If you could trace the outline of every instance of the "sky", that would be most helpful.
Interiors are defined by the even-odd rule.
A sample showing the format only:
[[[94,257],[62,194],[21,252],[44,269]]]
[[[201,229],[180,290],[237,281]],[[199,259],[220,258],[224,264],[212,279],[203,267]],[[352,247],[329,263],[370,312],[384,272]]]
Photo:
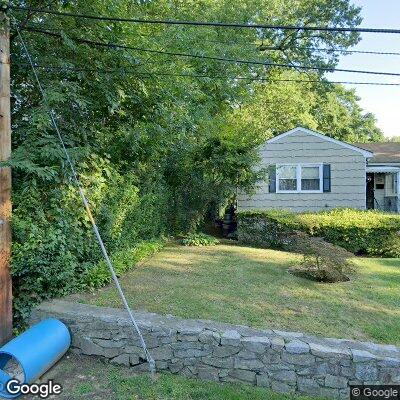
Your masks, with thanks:
[[[377,124],[386,137],[400,136],[400,86],[387,87],[381,86],[346,85],[346,87],[355,87],[360,99],[360,104],[365,111],[372,112],[377,119]],[[400,28],[400,0],[352,0],[353,4],[363,7],[361,13],[363,20],[360,27],[383,28]],[[364,70],[392,72],[400,73],[400,55],[350,54],[352,55],[343,55],[337,68],[357,69]],[[392,52],[400,52],[400,34],[388,34],[362,33],[361,40],[352,50],[360,50]],[[327,75],[330,80],[372,81],[377,82],[400,83],[400,77],[358,74],[354,73],[335,72]]]

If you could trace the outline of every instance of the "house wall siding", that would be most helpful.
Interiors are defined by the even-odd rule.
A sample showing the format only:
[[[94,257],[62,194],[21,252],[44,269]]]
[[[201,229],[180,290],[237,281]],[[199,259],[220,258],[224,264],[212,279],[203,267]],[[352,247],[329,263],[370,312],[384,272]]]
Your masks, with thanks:
[[[364,155],[356,151],[301,131],[296,131],[290,135],[282,137],[271,143],[265,143],[260,149],[262,167],[266,167],[272,164],[289,163],[329,163],[331,167],[331,192],[325,193],[268,193],[268,181],[260,182],[256,193],[250,196],[243,194],[238,195],[238,210],[265,209],[270,208],[291,210],[296,212],[313,211],[343,207],[365,209],[366,203],[366,161]]]

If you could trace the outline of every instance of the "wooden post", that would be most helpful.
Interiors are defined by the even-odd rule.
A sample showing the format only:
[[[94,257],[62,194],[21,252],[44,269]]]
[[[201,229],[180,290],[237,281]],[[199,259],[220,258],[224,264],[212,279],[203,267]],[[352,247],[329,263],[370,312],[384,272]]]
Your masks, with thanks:
[[[12,335],[12,285],[10,273],[11,237],[11,228],[10,224],[11,212],[11,170],[8,166],[7,168],[0,168],[0,344],[2,344],[10,339]],[[9,21],[5,13],[0,11],[0,161],[6,161],[10,158],[11,152],[11,127],[10,104],[10,62]]]

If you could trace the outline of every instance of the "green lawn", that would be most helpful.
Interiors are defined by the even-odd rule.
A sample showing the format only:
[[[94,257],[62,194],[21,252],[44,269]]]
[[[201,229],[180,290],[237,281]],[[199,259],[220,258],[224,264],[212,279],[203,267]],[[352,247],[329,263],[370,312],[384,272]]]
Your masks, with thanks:
[[[82,400],[86,399],[95,400],[222,400],[316,400],[318,399],[305,396],[280,394],[264,389],[242,384],[222,384],[191,379],[169,374],[158,374],[153,382],[147,374],[136,375],[130,368],[105,364],[94,357],[70,356],[64,358],[40,380],[45,381],[53,379],[55,383],[61,384],[63,388],[62,395],[53,397],[62,400]]]
[[[316,283],[288,274],[287,269],[296,261],[296,255],[284,252],[229,245],[220,245],[213,247],[189,247],[169,245],[162,251],[143,262],[121,278],[123,287],[133,308],[188,318],[211,319],[238,324],[243,324],[255,327],[307,332],[324,336],[350,338],[400,345],[400,259],[357,258],[357,272],[350,282],[331,284]],[[93,293],[81,293],[69,297],[78,301],[103,306],[120,307],[120,301],[114,287],[110,286]]]

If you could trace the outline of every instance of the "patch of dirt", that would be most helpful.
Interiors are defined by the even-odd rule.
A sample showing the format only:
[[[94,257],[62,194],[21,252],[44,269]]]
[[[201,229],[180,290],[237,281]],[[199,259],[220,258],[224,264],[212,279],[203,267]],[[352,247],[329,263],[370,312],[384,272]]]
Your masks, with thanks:
[[[80,356],[68,353],[44,375],[39,379],[37,383],[44,383],[52,379],[55,384],[60,384],[63,389],[61,395],[51,395],[46,399],[59,400],[109,400],[113,399],[115,395],[109,384],[109,371],[112,367],[100,359],[92,356]],[[24,400],[37,400],[41,399],[38,395],[33,395],[20,397]],[[132,376],[134,374],[129,368],[119,367],[124,370],[124,374]]]

